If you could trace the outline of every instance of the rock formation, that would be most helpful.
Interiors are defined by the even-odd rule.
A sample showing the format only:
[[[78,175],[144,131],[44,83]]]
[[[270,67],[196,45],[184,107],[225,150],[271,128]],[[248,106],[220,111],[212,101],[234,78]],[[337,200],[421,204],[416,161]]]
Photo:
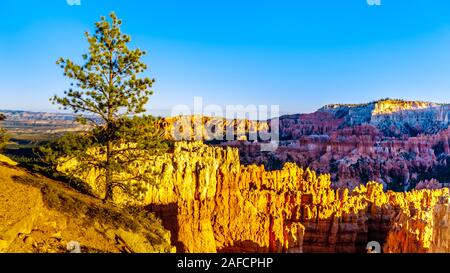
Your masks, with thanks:
[[[261,142],[242,141],[237,135],[233,141],[211,142],[213,144],[238,148],[240,152],[241,164],[264,164],[267,170],[280,169],[285,162],[294,162],[305,168],[309,168],[319,173],[329,173],[335,186],[352,188],[368,181],[376,181],[382,183],[386,188],[401,191],[414,188],[417,183],[423,180],[435,179],[442,183],[449,183],[450,144],[449,140],[450,134],[449,124],[450,106],[424,102],[393,100],[387,99],[366,104],[350,105],[328,105],[311,114],[305,114],[282,116],[279,120],[279,148],[273,152],[261,152]],[[268,130],[271,126],[258,125],[251,127]],[[169,124],[167,130],[171,130]]]
[[[140,163],[136,171],[150,168],[154,174],[154,183],[142,185],[148,190],[138,198],[131,198],[118,190],[114,194],[115,203],[124,205],[144,206],[158,215],[163,221],[164,226],[171,231],[171,240],[179,252],[363,252],[369,241],[379,241],[387,252],[423,252],[442,251],[449,248],[448,217],[449,189],[443,189],[402,192],[383,191],[383,185],[375,182],[356,186],[354,190],[333,188],[329,174],[319,174],[309,169],[303,169],[292,163],[286,163],[281,170],[266,171],[264,166],[251,165],[241,166],[238,149],[214,147],[197,142],[176,142],[174,152]],[[71,174],[91,185],[96,185],[103,180],[101,172],[94,169],[88,172],[77,172],[77,162],[69,161],[58,168],[62,173]],[[102,196],[101,187],[94,194]],[[125,176],[131,176],[135,174],[119,174]]]

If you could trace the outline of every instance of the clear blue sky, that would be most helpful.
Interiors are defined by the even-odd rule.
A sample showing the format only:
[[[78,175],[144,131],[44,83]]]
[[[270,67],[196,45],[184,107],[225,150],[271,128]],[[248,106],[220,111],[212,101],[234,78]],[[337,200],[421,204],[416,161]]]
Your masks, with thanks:
[[[86,51],[85,30],[92,30],[94,21],[114,10],[124,21],[123,31],[133,36],[133,46],[147,50],[149,54],[145,59],[150,68],[148,75],[156,78],[155,93],[150,102],[149,109],[169,109],[178,103],[192,105],[194,96],[203,96],[205,103],[220,104],[279,104],[282,112],[311,112],[325,104],[341,102],[349,103],[364,102],[386,97],[450,102],[450,0],[381,0],[381,6],[368,6],[365,0],[256,1],[240,0],[175,1],[171,0],[81,0],[81,6],[69,6],[65,0],[2,0],[0,4],[0,109],[56,110],[47,99],[56,93],[61,94],[68,85],[55,61],[61,56],[77,59]]]

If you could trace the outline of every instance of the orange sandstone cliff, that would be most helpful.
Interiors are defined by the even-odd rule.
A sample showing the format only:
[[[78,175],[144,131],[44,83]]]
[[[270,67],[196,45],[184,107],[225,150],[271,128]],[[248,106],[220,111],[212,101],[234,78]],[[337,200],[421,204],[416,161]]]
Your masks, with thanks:
[[[158,215],[163,221],[164,227],[171,231],[171,243],[176,246],[178,252],[364,252],[368,241],[377,241],[381,243],[385,252],[440,252],[449,251],[449,192],[448,188],[433,190],[416,190],[404,193],[384,192],[381,184],[370,182],[353,190],[332,188],[329,175],[318,175],[309,169],[305,170],[292,163],[286,163],[281,170],[266,171],[263,166],[244,166],[240,164],[238,149],[211,147],[198,142],[177,142],[173,152],[141,163],[137,171],[150,167],[156,183],[143,185],[148,189],[140,198],[131,198],[120,192],[115,192],[115,202],[119,204],[130,204],[144,206]],[[96,195],[103,196],[102,187],[95,187],[102,179],[98,169],[76,175],[92,186]],[[58,168],[62,173],[77,173],[77,163],[70,161]]]

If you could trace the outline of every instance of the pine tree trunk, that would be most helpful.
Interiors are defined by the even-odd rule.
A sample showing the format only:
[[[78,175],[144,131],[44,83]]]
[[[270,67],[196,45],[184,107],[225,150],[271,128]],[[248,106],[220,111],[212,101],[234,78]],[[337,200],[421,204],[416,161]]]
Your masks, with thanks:
[[[114,72],[113,63],[113,52],[111,48],[109,50],[109,91],[107,113],[107,118],[106,122],[108,138],[107,143],[107,152],[106,157],[107,155],[106,170],[106,191],[105,202],[113,202],[113,171],[112,169],[113,167],[111,163],[113,155],[112,156],[113,145],[111,140],[112,134],[111,130],[112,130],[113,115],[112,108],[111,94],[114,88],[113,83],[113,70]]]
[[[113,200],[113,173],[111,164],[112,156],[112,145],[111,141],[107,141],[107,151],[106,155],[107,159],[106,166],[106,193],[105,197],[104,202],[112,202]]]

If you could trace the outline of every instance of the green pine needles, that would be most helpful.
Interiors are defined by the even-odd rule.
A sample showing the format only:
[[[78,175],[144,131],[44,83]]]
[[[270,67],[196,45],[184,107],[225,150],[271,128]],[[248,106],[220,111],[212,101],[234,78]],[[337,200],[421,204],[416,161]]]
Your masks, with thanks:
[[[142,152],[136,152],[145,150],[147,154],[157,154],[163,152],[168,148],[168,144],[163,140],[163,132],[156,126],[157,121],[154,117],[138,115],[145,112],[145,106],[153,93],[151,89],[155,79],[141,76],[148,66],[140,60],[146,53],[139,49],[130,49],[128,45],[132,37],[121,32],[122,21],[118,19],[115,13],[111,13],[109,18],[102,17],[100,21],[95,24],[96,29],[94,34],[85,33],[89,46],[89,53],[83,55],[84,64],[80,65],[68,59],[61,58],[56,62],[64,71],[64,75],[73,81],[63,97],[55,96],[50,100],[55,104],[60,105],[60,109],[69,110],[79,114],[78,119],[82,123],[91,125],[93,129],[89,132],[82,136],[69,135],[58,143],[54,144],[54,148],[64,154],[76,157],[80,162],[80,166],[87,165],[96,167],[102,170],[104,174],[105,192],[104,200],[109,201],[113,200],[113,190],[117,187],[130,193],[139,193],[142,189],[136,189],[130,181],[150,180],[149,175],[141,171],[126,182],[119,173],[135,173],[137,161],[146,159]],[[90,156],[85,150],[93,147],[98,149],[102,156]]]
[[[5,146],[8,140],[8,137],[5,129],[0,127],[0,150],[2,150]],[[0,122],[4,121],[7,118],[2,114],[0,114]]]

